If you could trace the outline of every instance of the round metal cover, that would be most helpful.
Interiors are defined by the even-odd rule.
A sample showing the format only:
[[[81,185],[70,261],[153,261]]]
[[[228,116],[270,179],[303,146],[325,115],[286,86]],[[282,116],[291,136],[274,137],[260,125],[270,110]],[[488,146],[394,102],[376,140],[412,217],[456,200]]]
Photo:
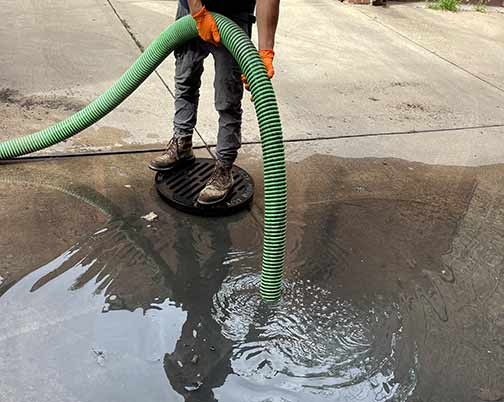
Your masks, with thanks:
[[[203,215],[224,215],[236,212],[248,206],[253,197],[254,189],[254,183],[252,177],[244,170],[237,166],[233,166],[232,171],[234,181],[234,185],[227,198],[218,204],[210,205],[202,205],[197,202],[198,195],[205,186],[214,169],[215,163],[213,159],[205,158],[200,159],[196,159],[194,163],[190,165],[181,167],[175,170],[166,172],[158,172],[155,179],[157,191],[169,204],[178,209],[192,214]]]

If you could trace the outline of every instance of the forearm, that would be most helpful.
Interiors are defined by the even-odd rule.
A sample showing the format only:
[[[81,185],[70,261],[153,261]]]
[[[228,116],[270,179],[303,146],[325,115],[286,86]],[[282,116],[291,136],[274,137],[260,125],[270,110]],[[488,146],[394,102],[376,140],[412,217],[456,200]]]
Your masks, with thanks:
[[[188,0],[188,3],[191,15],[192,14],[194,14],[201,10],[201,9],[203,6],[202,1],[200,0]]]
[[[257,0],[256,7],[257,28],[258,30],[259,50],[266,49],[274,49],[275,36],[279,15],[279,8],[280,0]],[[201,0],[192,0],[196,2]]]

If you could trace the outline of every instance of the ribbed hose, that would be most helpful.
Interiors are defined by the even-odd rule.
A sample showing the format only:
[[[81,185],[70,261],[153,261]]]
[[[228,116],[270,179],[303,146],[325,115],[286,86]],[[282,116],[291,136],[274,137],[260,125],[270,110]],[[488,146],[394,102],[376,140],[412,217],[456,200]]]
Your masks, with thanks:
[[[247,77],[253,97],[261,135],[264,170],[264,191],[265,203],[263,256],[260,291],[261,297],[267,301],[275,301],[280,297],[282,285],[283,269],[285,257],[286,225],[286,182],[284,149],[280,118],[273,88],[257,51],[247,35],[234,23],[225,17],[214,13],[223,44],[234,57]],[[199,35],[192,17],[187,16],[178,20],[167,28],[145,51],[138,59],[112,87],[78,112],[64,120],[48,128],[35,133],[6,141],[0,143],[0,160],[9,159],[43,149],[69,138],[95,123],[112,111],[140,85],[175,48]]]
[[[174,49],[178,44],[183,43],[197,35],[195,23],[189,18],[177,22],[166,29],[149,47],[112,87],[78,112],[66,119],[48,128],[32,134],[13,139],[0,143],[0,160],[12,158],[29,153],[41,150],[69,138],[85,129],[98,121],[114,109],[136,89]]]

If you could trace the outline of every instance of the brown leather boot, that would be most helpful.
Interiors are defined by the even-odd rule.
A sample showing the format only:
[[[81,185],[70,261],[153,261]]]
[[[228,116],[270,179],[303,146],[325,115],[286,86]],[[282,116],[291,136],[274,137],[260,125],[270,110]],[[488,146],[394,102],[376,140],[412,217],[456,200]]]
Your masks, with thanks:
[[[208,181],[205,187],[200,193],[198,199],[198,203],[205,205],[210,205],[218,203],[224,200],[232,189],[234,182],[230,168],[225,167],[221,161],[217,161],[212,175]]]
[[[152,160],[149,165],[149,168],[156,171],[167,171],[173,169],[174,167],[193,162],[196,159],[192,149],[192,137],[183,137],[179,138],[173,137],[168,144],[166,151],[161,155]]]

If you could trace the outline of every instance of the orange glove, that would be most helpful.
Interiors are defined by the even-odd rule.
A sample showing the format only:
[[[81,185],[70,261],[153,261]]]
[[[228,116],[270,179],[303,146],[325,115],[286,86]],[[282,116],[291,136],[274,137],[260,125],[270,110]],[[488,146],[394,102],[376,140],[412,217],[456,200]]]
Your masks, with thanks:
[[[205,41],[217,46],[221,40],[217,25],[212,15],[208,12],[204,6],[200,10],[192,15],[192,16],[196,22],[198,32],[200,37]]]
[[[272,49],[267,49],[265,50],[259,50],[259,54],[265,66],[267,73],[267,74],[270,79],[274,76],[275,72],[273,66],[273,61],[275,53]],[[249,84],[248,83],[244,74],[242,74],[242,81],[246,90],[250,90]]]

